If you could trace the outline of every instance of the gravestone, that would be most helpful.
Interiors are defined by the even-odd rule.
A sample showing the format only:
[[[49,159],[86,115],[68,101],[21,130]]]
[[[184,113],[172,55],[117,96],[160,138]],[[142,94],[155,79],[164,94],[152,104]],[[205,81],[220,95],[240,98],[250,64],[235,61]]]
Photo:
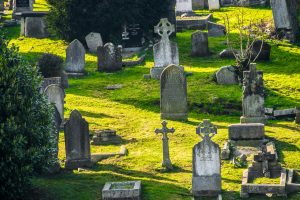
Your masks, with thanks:
[[[82,118],[82,116],[79,111],[75,110],[73,110],[70,115],[70,116],[69,120],[65,123],[64,129],[65,139],[66,155],[66,159],[65,168],[68,169],[76,169],[82,167],[90,167],[92,163],[91,162],[91,158],[89,138],[89,128],[88,124],[84,118]]]
[[[76,39],[69,44],[69,45],[66,51],[66,72],[73,74],[81,74],[84,72],[85,62],[85,54],[86,52],[84,47],[80,41]]]
[[[219,0],[208,0],[209,11],[210,10],[219,10],[220,8],[220,4]]]
[[[123,26],[122,39],[122,46],[124,50],[124,51],[131,52],[136,52],[142,49],[143,41],[143,32],[140,26],[140,24],[128,24],[130,25],[125,25]]]
[[[20,12],[13,14],[16,16],[14,17],[20,18],[21,27],[20,28],[20,35],[22,36],[35,38],[39,38],[39,39],[48,37],[49,35],[47,24],[45,20],[45,18],[48,13],[46,12],[39,12],[27,11],[25,12]]]
[[[190,12],[194,11],[192,9],[192,0],[176,0],[176,12]]]
[[[142,198],[141,181],[129,181],[125,182],[106,182],[102,190],[102,199],[105,200],[141,200]]]
[[[205,56],[209,55],[208,38],[208,34],[200,31],[196,31],[198,32],[193,33],[191,37],[192,39],[192,50],[191,55],[193,56],[197,56],[202,57],[200,56]]]
[[[99,46],[97,51],[98,61],[98,69],[99,71],[112,72],[117,71],[122,69],[122,46],[115,46],[115,45],[111,43],[107,43],[103,46]]]
[[[162,133],[163,137],[162,139],[163,141],[163,158],[162,167],[164,167],[168,170],[172,170],[173,168],[170,158],[169,153],[169,143],[168,141],[169,139],[167,135],[169,133],[174,133],[175,131],[175,129],[173,128],[169,129],[168,127],[167,129],[167,123],[168,122],[164,121],[160,124],[162,124],[162,129],[155,129],[155,133],[157,134]]]
[[[122,138],[118,135],[117,135],[115,130],[111,130],[107,129],[105,130],[95,131],[95,133],[92,139],[92,140],[91,144],[96,145],[105,145],[116,144],[120,144],[122,142]]]
[[[86,43],[90,52],[93,53],[97,53],[97,50],[98,46],[103,46],[103,43],[102,38],[100,33],[96,33],[92,32],[90,33],[85,37]]]
[[[235,70],[236,69],[232,66],[223,66],[225,67],[221,67],[216,73],[216,75],[217,83],[221,85],[231,85],[238,84],[238,79]]]
[[[179,56],[177,44],[169,40],[169,36],[174,32],[175,32],[175,27],[169,22],[167,18],[162,18],[164,19],[161,19],[158,25],[154,27],[154,32],[160,35],[162,37],[161,38],[160,42],[156,43],[153,48],[154,60],[154,64],[155,66],[150,70],[151,78],[158,79],[159,79],[162,72],[164,68],[171,64],[177,65],[178,67],[179,63]]]
[[[288,39],[293,42],[296,40],[296,37],[299,32],[299,27],[297,13],[297,4],[296,0],[271,0],[271,6],[273,14],[273,18],[274,20],[276,31],[281,34]]]
[[[225,26],[220,24],[214,23],[209,21],[207,24],[208,32],[208,36],[215,37],[217,37],[224,36],[226,32],[226,30]]]
[[[186,78],[183,71],[175,65],[171,65],[164,69],[161,75],[160,86],[160,103],[161,115],[161,119],[184,120],[187,120],[188,116],[187,99],[187,87]]]
[[[266,123],[264,103],[264,91],[263,72],[261,71],[256,71],[256,64],[251,62],[250,67],[250,71],[244,71],[243,74],[244,77],[243,82],[243,100],[242,105],[243,111],[243,115],[240,119],[241,123],[260,123],[264,124]]]
[[[253,43],[252,53],[253,53],[252,57],[255,58],[257,57],[257,60],[268,61],[270,60],[271,48],[271,47],[268,43],[264,41],[258,40]]]
[[[50,84],[52,85],[47,86],[44,92],[47,98],[49,103],[54,104],[60,114],[62,121],[64,120],[64,103],[65,93],[61,86],[56,84]]]
[[[208,120],[203,120],[203,122],[197,127],[196,132],[202,139],[202,141],[195,145],[193,149],[193,166],[192,189],[193,197],[213,196],[217,196],[221,195],[221,171],[220,152],[220,147],[210,139],[217,133],[217,128]]]
[[[300,124],[300,107],[297,107],[296,110],[295,122],[296,124]]]
[[[33,10],[33,4],[32,0],[13,0],[13,11],[14,13],[18,12],[31,11]]]
[[[193,10],[204,9],[205,7],[205,0],[193,0],[192,2],[192,6]]]

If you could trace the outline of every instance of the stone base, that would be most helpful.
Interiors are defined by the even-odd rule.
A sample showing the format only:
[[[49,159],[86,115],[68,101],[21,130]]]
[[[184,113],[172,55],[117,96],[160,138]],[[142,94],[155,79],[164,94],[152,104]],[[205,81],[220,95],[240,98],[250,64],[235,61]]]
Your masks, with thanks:
[[[80,168],[89,167],[90,167],[94,164],[90,161],[92,160],[86,159],[84,160],[67,160],[65,163],[65,169],[69,169],[72,170]]]
[[[240,123],[259,123],[266,124],[267,122],[267,121],[266,117],[246,117],[242,116],[240,119]]]
[[[167,67],[154,67],[150,69],[150,74],[152,79],[160,80],[160,75],[161,77],[162,71]],[[184,71],[184,67],[183,66],[179,66],[180,70],[181,68],[183,72]]]
[[[74,72],[66,72],[67,76],[70,77],[81,77],[85,75],[83,72],[76,72],[78,73]]]
[[[161,113],[161,119],[172,120],[187,120],[188,118],[188,113]]]
[[[192,193],[194,197],[194,198],[205,197],[218,197],[221,193],[221,176],[219,176],[215,175],[217,176],[193,177],[192,180]]]
[[[109,182],[105,184],[102,190],[102,199],[105,200],[141,200],[141,181],[130,181],[126,182]]]

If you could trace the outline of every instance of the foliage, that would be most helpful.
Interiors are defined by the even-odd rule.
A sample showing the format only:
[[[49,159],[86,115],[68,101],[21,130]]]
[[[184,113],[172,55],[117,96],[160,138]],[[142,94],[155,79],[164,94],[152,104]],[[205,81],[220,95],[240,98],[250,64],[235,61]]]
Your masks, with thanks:
[[[45,78],[54,77],[60,77],[63,70],[63,59],[60,57],[56,55],[48,53],[44,54],[43,55],[39,60],[38,63],[39,70]]]
[[[121,38],[121,34],[123,25],[126,24],[138,23],[146,33],[150,30],[152,30],[154,25],[158,23],[160,18],[168,16],[168,6],[171,0],[150,0],[83,0],[47,0],[51,7],[48,19],[51,29],[64,39],[70,41],[77,39],[84,41],[84,37],[91,32],[100,32],[105,42],[118,42]]]
[[[8,48],[8,43],[1,35],[0,42],[0,132],[0,180],[1,184],[0,191],[0,196],[6,199],[16,199],[20,198],[29,183],[30,176],[35,172],[40,172],[51,162],[52,152],[52,142],[51,133],[53,129],[52,124],[51,110],[44,97],[39,92],[41,79],[38,75],[37,69],[32,67],[24,62],[18,54],[16,47]]]

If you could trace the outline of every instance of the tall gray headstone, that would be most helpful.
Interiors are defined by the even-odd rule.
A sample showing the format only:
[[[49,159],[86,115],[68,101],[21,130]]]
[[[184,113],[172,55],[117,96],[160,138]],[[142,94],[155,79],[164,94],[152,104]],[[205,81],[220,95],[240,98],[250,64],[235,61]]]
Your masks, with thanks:
[[[192,9],[192,0],[177,0],[176,3],[176,12],[190,12],[194,11]]]
[[[209,11],[210,10],[219,10],[220,8],[220,4],[219,0],[208,0]]]
[[[175,27],[169,22],[167,18],[163,18],[158,25],[154,27],[154,28],[155,33],[158,33],[161,37],[161,41],[155,44],[153,48],[154,58],[154,65],[155,65],[150,71],[151,77],[155,79],[159,79],[162,72],[164,68],[171,64],[173,64],[179,66],[179,56],[177,44],[169,40],[169,36],[174,32],[175,32]]]
[[[219,196],[221,193],[221,169],[220,152],[220,147],[210,139],[217,133],[217,129],[209,120],[205,120],[197,127],[196,132],[202,139],[202,141],[195,145],[193,149],[193,166],[192,189],[193,197],[214,196]]]
[[[191,37],[192,39],[192,48],[191,55],[193,56],[197,56],[202,57],[200,56],[205,56],[209,55],[208,38],[208,34],[200,31],[196,31],[198,32],[193,33]]]
[[[47,25],[43,17],[26,17],[25,20],[24,33],[25,37],[37,38],[42,39],[40,38],[45,38],[49,36],[49,32],[47,30]]]
[[[71,113],[69,120],[65,123],[64,129],[65,139],[66,155],[66,159],[65,168],[68,169],[76,169],[82,167],[89,167],[92,165],[91,160],[90,146],[89,137],[89,128],[88,124],[82,116],[79,111],[75,110],[74,109]]]
[[[96,33],[92,32],[90,33],[85,37],[86,43],[90,52],[93,53],[97,53],[97,49],[99,46],[103,46],[103,43],[102,38],[100,33]]]
[[[276,30],[279,32],[283,31],[286,37],[292,41],[293,43],[296,39],[296,37],[299,32],[299,28],[297,12],[297,1],[295,0],[271,0],[271,4],[275,26]]]
[[[64,118],[64,103],[65,93],[63,89],[60,85],[52,84],[48,86],[47,86],[44,92],[47,97],[49,103],[54,104],[60,114],[61,119],[63,120]]]
[[[76,39],[75,38],[69,45],[66,51],[66,71],[70,73],[82,73],[84,72],[85,62],[85,54],[86,52],[84,47],[80,41]]]
[[[160,100],[161,115],[161,119],[187,120],[188,116],[187,97],[187,87],[186,78],[182,69],[175,65],[171,65],[164,69],[161,75],[160,82],[160,91],[161,95]]]
[[[98,70],[101,71],[111,72],[121,70],[122,68],[122,46],[115,46],[115,45],[111,43],[107,43],[103,46],[99,46],[98,49],[97,56],[98,54]]]
[[[256,64],[251,62],[250,67],[250,71],[244,71],[243,76],[244,76],[243,83],[243,100],[242,105],[243,111],[243,115],[240,119],[241,123],[260,123],[265,124],[266,122],[264,103],[264,93],[263,72],[261,71],[256,71]]]

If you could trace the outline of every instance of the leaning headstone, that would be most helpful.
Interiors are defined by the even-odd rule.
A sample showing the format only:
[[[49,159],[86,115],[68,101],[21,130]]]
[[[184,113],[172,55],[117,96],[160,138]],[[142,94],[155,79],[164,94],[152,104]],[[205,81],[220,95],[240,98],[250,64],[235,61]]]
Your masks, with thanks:
[[[197,198],[205,196],[221,196],[221,169],[220,150],[219,146],[210,139],[217,133],[217,129],[209,120],[205,120],[197,127],[196,132],[202,139],[202,141],[195,145],[193,149],[193,169],[192,186],[192,190],[193,196]]]
[[[71,113],[69,120],[65,123],[64,130],[65,135],[66,157],[65,168],[68,169],[76,169],[82,167],[90,167],[92,163],[91,162],[91,158],[89,138],[89,128],[88,124],[84,118],[82,118],[82,116],[79,111],[75,110],[74,109]]]
[[[297,13],[297,4],[296,0],[271,0],[271,4],[275,26],[276,29],[278,33],[284,34],[284,36],[288,39],[293,42],[296,40],[296,37],[299,32],[299,27]]]
[[[187,87],[186,78],[183,71],[175,65],[171,65],[164,69],[161,75],[160,86],[160,91],[161,95],[160,100],[161,115],[161,119],[185,120],[188,118],[187,97]]]
[[[85,37],[86,43],[90,52],[92,53],[96,53],[97,51],[98,46],[103,46],[103,43],[102,38],[100,33],[96,33],[92,32],[90,33]]]
[[[196,31],[198,32],[193,33],[191,37],[192,39],[192,50],[191,55],[193,56],[197,56],[202,57],[200,56],[205,56],[209,55],[208,38],[208,34],[200,31]]]
[[[60,85],[52,84],[48,86],[47,86],[44,92],[47,97],[49,103],[54,104],[60,114],[60,116],[63,121],[64,117],[64,103],[65,93],[61,86]]]
[[[163,158],[162,167],[164,167],[168,170],[172,170],[173,168],[170,158],[169,153],[169,143],[168,141],[169,139],[167,135],[169,133],[174,133],[175,131],[175,129],[173,128],[169,129],[168,127],[167,129],[167,123],[168,122],[164,121],[162,123],[162,129],[155,129],[155,133],[157,134],[161,133],[163,136],[162,140],[163,142]]]
[[[226,30],[225,26],[220,24],[214,23],[209,21],[207,24],[208,32],[208,36],[215,37],[217,37],[224,36],[226,32],[225,30]]]
[[[98,49],[97,53],[98,59],[98,69],[99,71],[112,72],[117,71],[122,69],[122,46],[115,46],[115,45],[111,43],[107,43],[103,46],[99,46]]]
[[[221,67],[216,73],[216,75],[217,83],[221,85],[229,85],[238,84],[238,80],[235,69],[233,66],[223,66],[225,67]]]
[[[208,0],[209,11],[210,10],[219,10],[220,8],[220,4],[219,0]]]
[[[179,66],[179,56],[177,44],[169,40],[169,36],[174,32],[175,32],[175,27],[169,22],[167,18],[162,18],[164,19],[161,19],[158,25],[154,27],[154,28],[155,33],[157,33],[161,36],[161,40],[153,46],[154,60],[154,65],[155,65],[150,71],[151,77],[154,79],[159,79],[162,72],[164,68],[166,68],[168,65],[173,64]]]
[[[176,12],[190,12],[194,11],[192,9],[192,0],[176,0]]]
[[[261,71],[256,71],[256,64],[251,62],[250,67],[250,71],[244,71],[243,76],[244,76],[243,83],[243,100],[242,105],[243,111],[243,115],[240,119],[241,123],[260,123],[265,124],[266,122],[264,104],[264,91],[263,72]]]
[[[76,39],[69,44],[69,45],[66,51],[66,72],[70,73],[71,74],[83,74],[85,65],[85,54],[86,52],[84,47],[80,41]]]

